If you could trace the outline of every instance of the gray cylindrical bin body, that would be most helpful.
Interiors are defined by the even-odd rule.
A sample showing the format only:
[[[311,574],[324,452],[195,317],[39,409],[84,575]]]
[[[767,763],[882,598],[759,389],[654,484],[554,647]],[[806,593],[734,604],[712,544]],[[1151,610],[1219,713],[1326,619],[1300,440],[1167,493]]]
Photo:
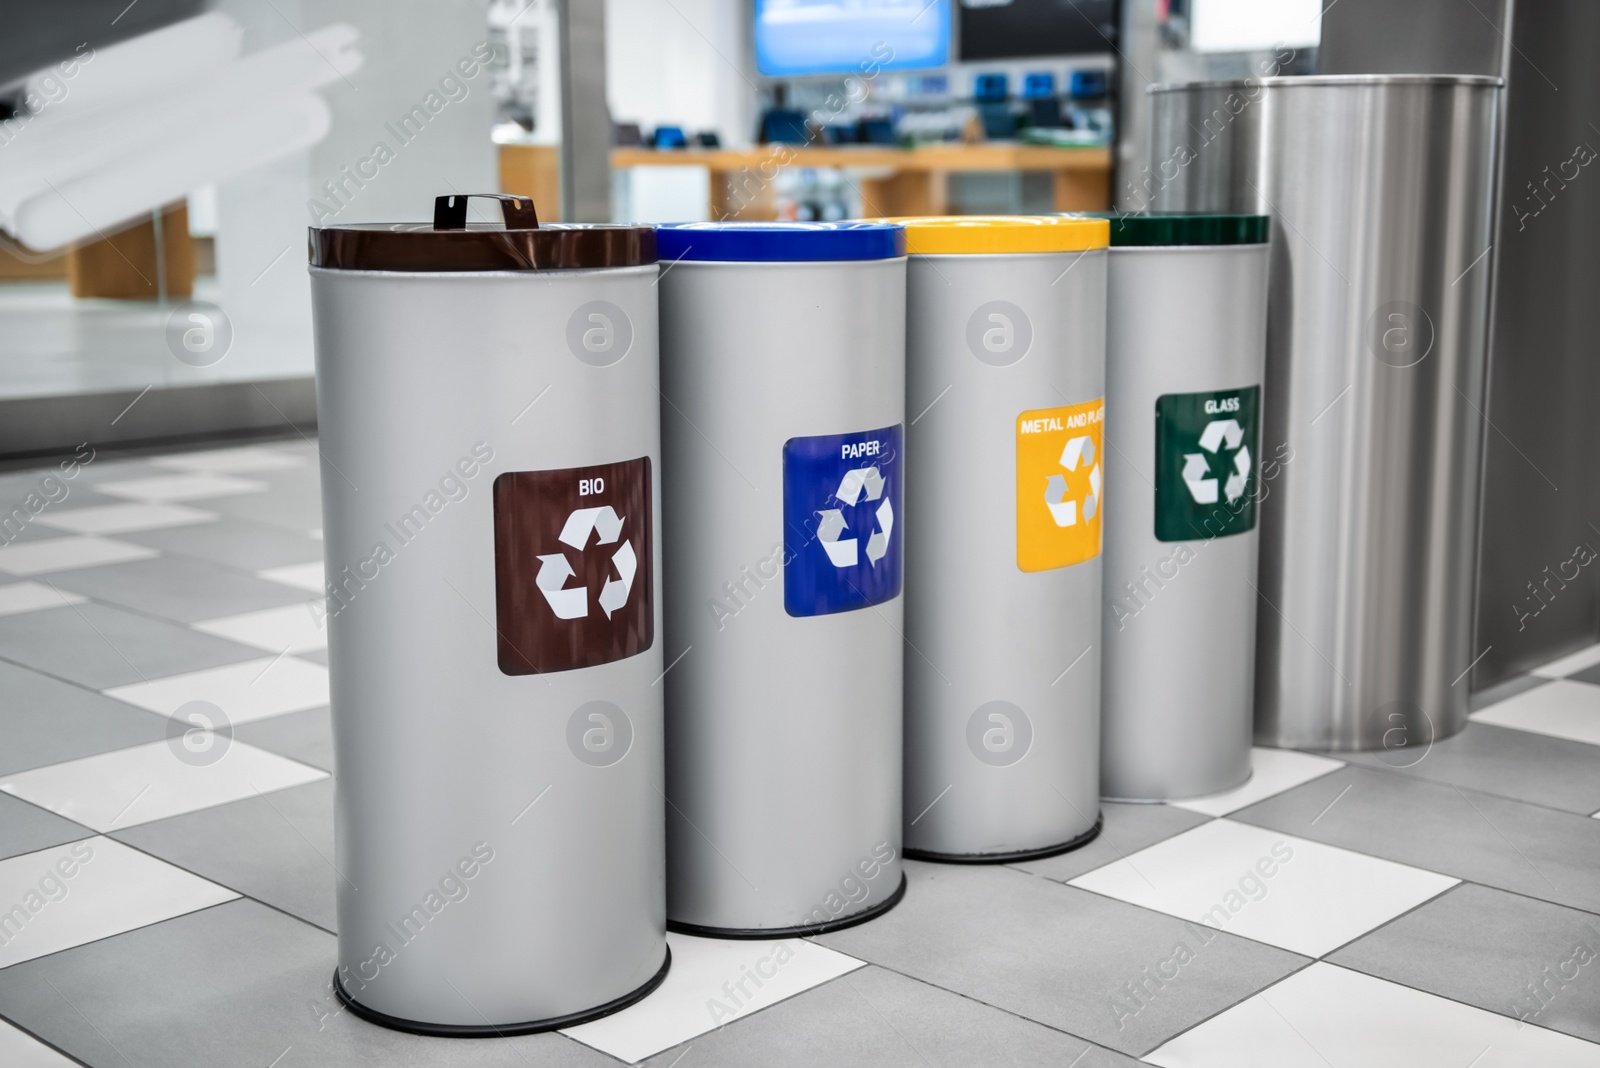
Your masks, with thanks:
[[[513,230],[474,269],[471,252],[444,256],[445,269],[421,273],[409,256],[434,256],[433,232],[411,227],[412,246],[363,247],[372,230],[313,231],[312,288],[315,320],[332,708],[335,741],[340,993],[360,1015],[403,1029],[446,1034],[495,1034],[549,1028],[615,1008],[652,988],[666,969],[661,715],[657,516],[659,455],[657,332],[653,235],[634,231],[634,266],[540,270],[484,269],[521,241]],[[590,479],[584,507],[612,505],[621,526],[594,512],[566,530],[577,477]],[[519,250],[543,263],[555,238],[548,227]],[[569,618],[559,618],[543,593],[547,585]],[[542,554],[561,581],[540,580]],[[359,269],[393,261],[400,269]]]
[[[1266,213],[1274,217],[1263,450],[1286,444],[1290,456],[1262,506],[1255,737],[1266,745],[1342,749],[1423,746],[1459,730],[1466,723],[1477,543],[1499,84],[1497,79],[1456,76],[1327,76],[1153,87],[1152,147],[1164,182],[1153,196],[1156,209]]]
[[[1249,779],[1254,676],[1259,499],[1272,491],[1260,481],[1283,457],[1263,456],[1260,443],[1260,395],[1266,345],[1267,245],[1118,247],[1111,248],[1107,336],[1107,489],[1114,503],[1106,518],[1101,792],[1107,799],[1156,801],[1199,796],[1232,789]],[[1242,448],[1248,473],[1232,485]],[[1159,505],[1170,508],[1158,523]]]
[[[880,445],[817,479],[801,471],[801,446],[809,438],[830,449],[900,436],[904,420],[904,260],[899,229],[878,228],[887,258],[824,262],[759,261],[761,234],[775,233],[780,256],[800,229],[711,225],[659,230],[663,262],[672,264],[661,279],[663,435],[666,493],[668,913],[673,928],[736,937],[822,929],[871,916],[899,899],[901,795],[903,448]],[[892,578],[877,603],[801,616],[791,612],[803,578],[836,573],[858,587]],[[853,507],[834,498],[841,468],[878,467],[882,485],[857,485]],[[855,563],[836,570],[823,542],[836,544],[854,538]],[[887,553],[871,563],[871,537],[888,524]],[[822,526],[831,509],[849,524]]]
[[[983,220],[909,220],[907,371],[909,405],[916,420],[909,433],[906,655],[906,845],[909,856],[956,861],[999,861],[1062,851],[1093,837],[1099,824],[1100,630],[1101,564],[1099,495],[1088,519],[1084,500],[1103,470],[1101,408],[1105,390],[1106,232],[1099,221],[996,219],[979,234],[1003,246],[1004,235],[1036,223],[1061,230],[1061,243],[1078,251],[918,254],[929,228],[981,224]],[[1052,474],[1070,486],[1064,496],[1074,501],[1073,526],[1056,528],[1045,501]],[[1054,551],[1053,538],[1092,529],[1092,545],[1055,560],[1032,557]],[[1059,463],[1067,440],[1090,435],[1095,446],[1071,472]],[[1051,419],[1062,419],[1061,428],[1023,435]]]

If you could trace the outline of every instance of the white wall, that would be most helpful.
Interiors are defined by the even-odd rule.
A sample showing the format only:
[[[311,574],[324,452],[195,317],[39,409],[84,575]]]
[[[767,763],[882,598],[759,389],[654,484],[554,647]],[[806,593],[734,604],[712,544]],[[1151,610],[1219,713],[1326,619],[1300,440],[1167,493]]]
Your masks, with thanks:
[[[321,0],[301,3],[305,17],[320,22],[345,21],[358,27],[366,63],[353,77],[354,87],[337,82],[326,91],[335,116],[331,134],[311,151],[310,166],[313,196],[324,181],[337,180],[342,169],[370,156],[376,143],[385,142],[396,156],[342,206],[333,204],[338,223],[431,219],[433,196],[453,192],[495,192],[498,188],[494,149],[489,137],[493,111],[488,72],[481,71],[471,79],[461,77],[455,66],[486,44],[487,17],[485,0]],[[430,100],[440,108],[414,140],[404,145],[394,131],[402,115]],[[448,76],[456,76],[462,88],[450,92],[461,99],[449,99],[438,83]]]
[[[1323,0],[1194,0],[1190,15],[1190,48],[1196,52],[1274,51],[1280,47],[1300,48],[1315,47],[1319,42]]]
[[[682,125],[690,134],[715,129],[726,146],[749,146],[754,136],[756,80],[749,46],[749,0],[606,0],[607,70],[608,100],[614,121],[640,123],[647,131],[659,124]]]
[[[458,90],[407,145],[386,127],[439,91],[438,81],[487,36],[485,0],[276,0],[271,6],[255,0],[219,0],[213,5],[245,26],[247,53],[333,22],[356,26],[364,64],[346,81],[338,80],[320,90],[332,111],[332,129],[319,145],[218,187],[216,243],[219,303],[234,326],[234,348],[214,369],[217,378],[234,380],[309,375],[313,367],[305,230],[314,223],[429,220],[434,195],[456,192],[495,192],[498,188],[494,149],[489,138],[493,109],[487,72],[464,80],[465,96]],[[381,140],[394,156],[359,188],[349,182],[337,200],[320,188],[368,158]]]

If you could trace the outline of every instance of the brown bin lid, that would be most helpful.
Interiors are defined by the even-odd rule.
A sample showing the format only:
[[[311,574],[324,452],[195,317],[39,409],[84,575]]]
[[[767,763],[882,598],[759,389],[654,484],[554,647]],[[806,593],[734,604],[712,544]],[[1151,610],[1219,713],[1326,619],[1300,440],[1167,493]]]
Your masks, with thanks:
[[[471,194],[501,201],[506,224],[466,223],[467,195],[436,197],[433,223],[362,224],[308,228],[309,262],[314,267],[342,270],[413,272],[471,272],[609,268],[646,265],[658,262],[654,229],[647,226],[584,224],[539,224],[531,199],[495,194]]]

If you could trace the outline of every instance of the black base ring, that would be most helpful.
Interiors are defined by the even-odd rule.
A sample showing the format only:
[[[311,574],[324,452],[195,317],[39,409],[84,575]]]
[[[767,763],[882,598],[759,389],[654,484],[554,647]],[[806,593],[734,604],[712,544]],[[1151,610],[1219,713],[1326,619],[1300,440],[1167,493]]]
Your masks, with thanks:
[[[886,900],[867,909],[849,916],[816,924],[776,928],[727,928],[707,926],[668,920],[667,927],[669,931],[703,937],[729,939],[757,940],[812,936],[849,928],[876,918],[891,909],[904,898],[908,884],[904,872],[898,887]]]
[[[1100,834],[1103,824],[1103,814],[1098,814],[1093,826],[1085,833],[1066,842],[1036,849],[999,853],[967,854],[948,854],[908,848],[904,849],[904,855],[910,859],[953,864],[1000,864],[1051,857],[1082,847],[1095,839]]]
[[[665,980],[671,965],[671,952],[667,947],[664,960],[659,970],[640,987],[616,999],[594,1008],[562,1016],[500,1026],[441,1024],[413,1021],[389,1015],[364,1006],[352,998],[345,990],[337,970],[334,977],[334,990],[340,1001],[360,1018],[397,1031],[426,1036],[470,1038],[510,1037],[554,1030],[583,1024],[617,1012],[639,1001],[654,991]]]

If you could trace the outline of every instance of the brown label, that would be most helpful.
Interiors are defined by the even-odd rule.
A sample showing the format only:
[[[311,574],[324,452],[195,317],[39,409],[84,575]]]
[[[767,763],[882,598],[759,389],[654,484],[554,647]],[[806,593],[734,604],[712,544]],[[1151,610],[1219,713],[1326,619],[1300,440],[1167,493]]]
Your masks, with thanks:
[[[607,663],[643,652],[653,645],[651,466],[648,456],[633,460],[572,469],[504,473],[494,483],[495,537],[499,669],[507,675],[561,671]]]

